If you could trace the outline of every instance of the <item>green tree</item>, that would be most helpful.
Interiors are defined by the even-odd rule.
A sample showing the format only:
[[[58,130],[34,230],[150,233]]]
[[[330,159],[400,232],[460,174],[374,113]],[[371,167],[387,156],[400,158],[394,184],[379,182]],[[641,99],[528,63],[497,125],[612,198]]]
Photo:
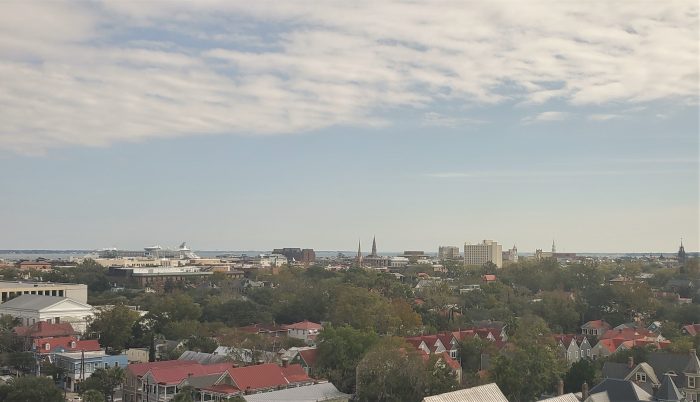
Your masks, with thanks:
[[[46,402],[64,402],[63,392],[54,385],[51,379],[44,377],[25,376],[21,377],[12,378],[7,384],[0,386],[0,401],[7,402],[35,402],[39,401]]]
[[[213,338],[200,336],[194,336],[186,340],[185,345],[186,349],[199,352],[208,353],[212,353],[218,347],[218,343]]]
[[[371,347],[378,341],[379,337],[373,332],[363,331],[347,326],[336,328],[332,326],[325,328],[320,334],[318,342],[318,351],[317,370],[320,375],[326,377],[343,392],[352,393],[355,387],[356,373],[355,368],[366,352]]]
[[[96,390],[102,393],[106,400],[113,401],[114,399],[114,389],[122,383],[125,377],[125,373],[123,369],[119,367],[111,367],[106,369],[98,369],[94,371],[92,375],[82,382],[81,388],[84,392],[88,390]]]
[[[426,362],[415,349],[404,343],[402,339],[392,339],[384,338],[369,351],[357,366],[357,384],[356,395],[359,401],[406,402],[417,402],[422,400],[424,396],[446,392],[456,389],[457,385],[456,380],[445,364],[434,356]]]
[[[195,390],[194,387],[188,385],[183,387],[182,387],[177,394],[173,397],[173,402],[194,402],[193,394]]]
[[[565,392],[570,393],[579,392],[584,382],[590,385],[594,384],[595,376],[595,366],[587,359],[582,359],[577,362],[573,363],[564,377],[564,384]]]
[[[510,401],[521,402],[534,400],[544,392],[551,391],[554,387],[563,373],[564,363],[558,358],[556,346],[547,325],[541,318],[533,316],[527,316],[520,319],[518,323],[512,338],[513,344],[509,354],[498,357],[491,372],[492,378]]]
[[[139,314],[133,311],[123,304],[119,304],[110,309],[103,310],[97,313],[94,320],[90,325],[89,330],[98,333],[101,346],[108,348],[113,353],[118,353],[127,347],[131,339],[132,333],[132,329],[139,319]]]
[[[84,392],[83,391],[82,397],[84,402],[105,402],[105,398],[103,394],[99,391],[94,389],[90,389]]]

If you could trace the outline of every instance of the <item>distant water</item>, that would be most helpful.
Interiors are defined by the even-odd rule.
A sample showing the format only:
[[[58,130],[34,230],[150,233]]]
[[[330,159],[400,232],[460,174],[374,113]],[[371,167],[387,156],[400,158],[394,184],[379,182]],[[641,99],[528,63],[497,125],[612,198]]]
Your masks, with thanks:
[[[45,258],[53,260],[59,260],[70,261],[76,258],[82,258],[88,254],[93,253],[95,250],[0,250],[0,259],[5,260],[34,260],[38,258]],[[200,250],[194,252],[199,256],[205,258],[213,258],[220,255],[243,255],[253,256],[271,252],[268,250],[236,250],[224,251]],[[585,253],[577,253],[578,256],[618,258],[629,257],[658,256],[662,253],[665,257],[675,255],[675,252],[613,253]],[[315,251],[317,258],[327,258],[336,257],[340,252],[346,256],[352,256],[356,255],[356,251],[349,250],[331,251]],[[379,255],[390,256],[402,255],[402,252],[380,252]],[[694,257],[700,257],[700,252],[688,252],[688,255]],[[525,252],[526,253],[518,253],[522,256],[526,256],[534,254]],[[430,256],[436,256],[435,252],[425,252]]]

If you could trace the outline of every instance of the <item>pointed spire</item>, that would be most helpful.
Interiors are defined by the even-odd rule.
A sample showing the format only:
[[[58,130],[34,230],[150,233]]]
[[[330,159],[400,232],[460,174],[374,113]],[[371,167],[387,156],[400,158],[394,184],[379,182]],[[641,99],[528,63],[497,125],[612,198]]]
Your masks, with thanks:
[[[556,253],[556,247],[555,242],[553,239],[552,246],[552,253]]]
[[[358,238],[358,248],[356,260],[357,260],[358,265],[361,265],[362,263],[362,257],[361,246],[361,242]]]
[[[376,236],[373,237],[372,249],[371,256],[375,257],[376,256],[377,256]]]

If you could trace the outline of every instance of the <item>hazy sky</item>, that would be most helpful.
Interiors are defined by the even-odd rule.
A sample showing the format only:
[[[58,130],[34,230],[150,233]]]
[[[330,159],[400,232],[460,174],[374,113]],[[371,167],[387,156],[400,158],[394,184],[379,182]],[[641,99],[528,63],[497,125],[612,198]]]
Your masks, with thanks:
[[[561,252],[674,251],[682,236],[687,250],[699,250],[698,5],[696,1],[532,1],[412,2],[121,1],[105,2],[0,1],[0,248],[138,248],[153,244],[174,246],[185,239],[193,249],[266,249],[289,246],[352,250],[360,237],[366,250],[375,234],[380,250],[417,249],[436,251],[438,245],[459,245],[488,238],[530,252],[556,242]]]

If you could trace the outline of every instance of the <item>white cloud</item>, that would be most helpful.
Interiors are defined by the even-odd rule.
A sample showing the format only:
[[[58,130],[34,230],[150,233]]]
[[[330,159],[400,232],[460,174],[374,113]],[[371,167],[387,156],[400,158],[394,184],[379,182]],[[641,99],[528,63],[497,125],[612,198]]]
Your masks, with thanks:
[[[236,133],[246,135],[291,133],[337,125],[382,125],[388,110],[399,108],[425,109],[442,101],[485,105],[508,101],[538,105],[557,98],[573,105],[623,105],[634,109],[641,103],[664,99],[680,105],[696,103],[698,74],[698,3],[686,0],[661,2],[443,2],[415,3],[393,2],[239,2],[235,1],[78,3],[74,2],[1,2],[0,10],[0,147],[30,154],[65,145],[105,146],[114,142],[200,134]],[[562,112],[543,112],[527,121],[554,121],[566,117]],[[432,122],[452,123],[448,118]]]
[[[542,112],[536,115],[523,118],[522,121],[523,124],[529,124],[539,122],[544,122],[561,121],[567,119],[571,114],[566,112],[552,111],[545,111],[547,112]]]
[[[593,114],[588,116],[588,119],[594,121],[605,121],[622,118],[624,116],[617,114]]]

